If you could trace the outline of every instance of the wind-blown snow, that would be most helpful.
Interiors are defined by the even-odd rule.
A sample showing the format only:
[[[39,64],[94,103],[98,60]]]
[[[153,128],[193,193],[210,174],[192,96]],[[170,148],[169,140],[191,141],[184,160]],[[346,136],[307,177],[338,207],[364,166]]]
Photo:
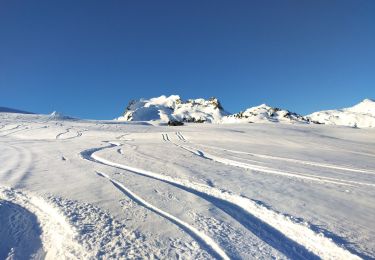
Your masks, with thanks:
[[[364,127],[375,127],[375,101],[370,99],[366,99],[358,104],[352,107],[335,110],[329,110],[316,112],[311,114],[307,116],[311,121],[317,122],[322,124],[335,125],[341,125],[346,126],[363,128]]]
[[[0,258],[35,259],[194,259],[369,259],[375,258],[375,225],[373,219],[375,212],[375,129],[360,129],[310,124],[189,124],[173,127],[154,124],[112,121],[67,120],[49,115],[28,115],[0,113]],[[160,110],[173,105],[177,99],[165,97],[152,102],[163,104]],[[279,109],[273,117],[280,121],[293,119],[295,115],[287,119]],[[268,108],[257,109],[266,113],[261,122],[268,122]]]

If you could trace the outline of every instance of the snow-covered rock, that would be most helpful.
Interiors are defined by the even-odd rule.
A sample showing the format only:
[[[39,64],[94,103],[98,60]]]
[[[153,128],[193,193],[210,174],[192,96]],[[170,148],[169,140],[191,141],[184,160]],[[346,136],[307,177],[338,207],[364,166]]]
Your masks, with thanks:
[[[309,123],[308,119],[296,113],[285,110],[279,108],[271,107],[263,103],[262,105],[254,107],[249,108],[244,111],[231,115],[226,116],[222,118],[222,123],[253,123],[262,122],[260,123],[269,122],[295,123]]]
[[[375,127],[375,101],[370,99],[366,99],[358,104],[352,107],[335,110],[329,110],[316,112],[311,114],[306,117],[312,121],[318,123],[332,125],[341,125],[346,126],[363,128],[370,127]]]
[[[122,116],[118,118],[118,120],[125,121],[158,121],[162,123],[166,123],[170,121],[191,122],[211,122],[209,123],[219,122],[223,116],[228,115],[228,113],[224,111],[218,99],[214,98],[207,100],[201,98],[199,99],[190,99],[186,101],[182,101],[178,95],[172,95],[168,97],[163,95],[159,97],[148,99],[141,99],[138,101],[134,100],[130,102]]]

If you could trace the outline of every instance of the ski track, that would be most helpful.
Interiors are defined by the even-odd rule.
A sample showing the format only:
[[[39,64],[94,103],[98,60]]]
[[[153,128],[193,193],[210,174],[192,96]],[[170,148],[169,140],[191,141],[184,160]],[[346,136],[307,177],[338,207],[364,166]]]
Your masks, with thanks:
[[[289,216],[284,215],[274,211],[247,198],[200,183],[195,183],[189,180],[180,179],[141,169],[110,161],[96,154],[99,151],[115,147],[115,144],[110,144],[109,146],[89,149],[81,152],[80,154],[83,159],[116,168],[121,169],[143,176],[158,180],[194,194],[210,202],[231,216],[246,228],[267,243],[288,257],[294,259],[315,259],[319,258],[328,259],[360,259],[356,254],[351,252],[355,250],[340,247],[322,233],[317,233],[309,228],[309,224],[296,222]],[[168,135],[163,135],[163,140],[169,140]]]
[[[151,204],[140,197],[126,187],[120,182],[109,177],[107,174],[97,171],[98,175],[107,179],[118,189],[138,204],[157,214],[173,223],[190,235],[196,240],[203,244],[205,249],[207,249],[214,257],[226,260],[230,259],[222,249],[209,237],[200,231],[189,224],[174,216],[169,213],[162,210]]]
[[[174,142],[170,142],[174,145],[202,158],[210,160],[221,163],[227,165],[255,171],[289,177],[297,179],[303,179],[317,182],[326,183],[336,184],[346,186],[353,186],[358,185],[375,187],[375,184],[371,183],[367,183],[355,181],[339,179],[335,178],[320,176],[315,176],[317,175],[299,173],[282,171],[268,167],[251,164],[236,161],[212,155],[201,150],[187,146],[181,145]]]
[[[15,125],[17,126],[7,129],[3,129],[1,130],[2,132],[12,130],[18,129],[21,125]],[[1,128],[4,128],[9,125],[5,125]]]
[[[124,134],[123,134],[115,138],[121,140],[126,136],[130,134],[128,133]]]
[[[34,158],[33,153],[29,150],[22,147],[11,145],[5,147],[9,149],[14,152],[10,152],[10,156],[6,162],[1,164],[1,168],[0,173],[1,174],[0,179],[6,183],[15,183],[16,187],[22,184],[22,180],[24,180],[30,172]]]
[[[185,142],[186,142],[186,139],[184,137],[181,133],[182,132],[177,132],[175,133],[177,137],[178,137],[180,141]]]
[[[244,154],[249,155],[255,157],[268,159],[275,160],[290,162],[306,165],[317,167],[333,169],[341,170],[345,171],[362,173],[371,174],[375,174],[375,171],[364,169],[352,168],[344,166],[330,164],[322,163],[307,161],[288,158],[273,156],[246,152],[227,149],[222,148],[213,146],[203,145],[204,146],[215,149],[226,151],[233,153],[240,154]]]
[[[64,135],[66,135],[66,134],[71,132],[72,128],[67,128],[65,132],[60,133],[57,135],[56,135],[55,139],[67,140],[77,138],[82,136],[83,132],[88,131],[87,129],[80,130],[76,131],[76,134],[77,135],[64,138],[60,138]]]
[[[234,153],[240,154],[244,154],[260,158],[278,160],[296,163],[312,166],[326,168],[354,172],[371,174],[375,174],[375,171],[364,169],[352,168],[350,167],[331,164],[314,162],[302,160],[287,158],[261,154],[239,151],[217,147],[205,145],[202,145],[210,148],[217,149]],[[183,136],[181,132],[176,132],[176,135],[180,136],[180,140],[186,141],[185,137]],[[366,154],[364,155],[368,155],[370,154]],[[362,154],[364,153],[359,153]]]
[[[62,132],[57,135],[56,135],[55,139],[61,139],[59,138],[65,134],[69,133],[72,128],[68,128],[64,131],[66,132]]]

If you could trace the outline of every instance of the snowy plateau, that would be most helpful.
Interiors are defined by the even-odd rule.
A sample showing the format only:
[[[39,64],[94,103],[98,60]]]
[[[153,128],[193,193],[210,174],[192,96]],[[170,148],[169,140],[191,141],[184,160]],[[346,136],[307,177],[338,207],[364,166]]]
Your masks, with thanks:
[[[317,112],[307,116],[263,105],[235,114],[227,113],[217,99],[199,99],[183,101],[178,96],[162,97],[131,102],[121,118],[106,121],[74,119],[55,112],[50,115],[28,114],[18,110],[1,108],[0,115],[0,259],[346,259],[375,259],[375,108],[373,100],[366,100],[350,108]],[[183,121],[183,126],[167,126],[170,120]]]

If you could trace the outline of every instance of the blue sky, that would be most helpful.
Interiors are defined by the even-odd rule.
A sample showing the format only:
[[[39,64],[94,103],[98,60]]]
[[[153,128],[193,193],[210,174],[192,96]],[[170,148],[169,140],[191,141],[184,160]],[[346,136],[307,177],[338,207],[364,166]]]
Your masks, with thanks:
[[[0,105],[42,113],[49,113],[54,110],[84,118],[111,119],[121,114],[128,101],[135,98],[174,94],[178,94],[184,99],[217,96],[228,111],[234,112],[263,103],[288,109],[304,114],[323,109],[350,106],[367,97],[375,99],[375,0],[316,0],[312,1],[290,0],[265,0],[223,1],[219,0],[163,1],[75,1],[26,1],[0,1]]]

